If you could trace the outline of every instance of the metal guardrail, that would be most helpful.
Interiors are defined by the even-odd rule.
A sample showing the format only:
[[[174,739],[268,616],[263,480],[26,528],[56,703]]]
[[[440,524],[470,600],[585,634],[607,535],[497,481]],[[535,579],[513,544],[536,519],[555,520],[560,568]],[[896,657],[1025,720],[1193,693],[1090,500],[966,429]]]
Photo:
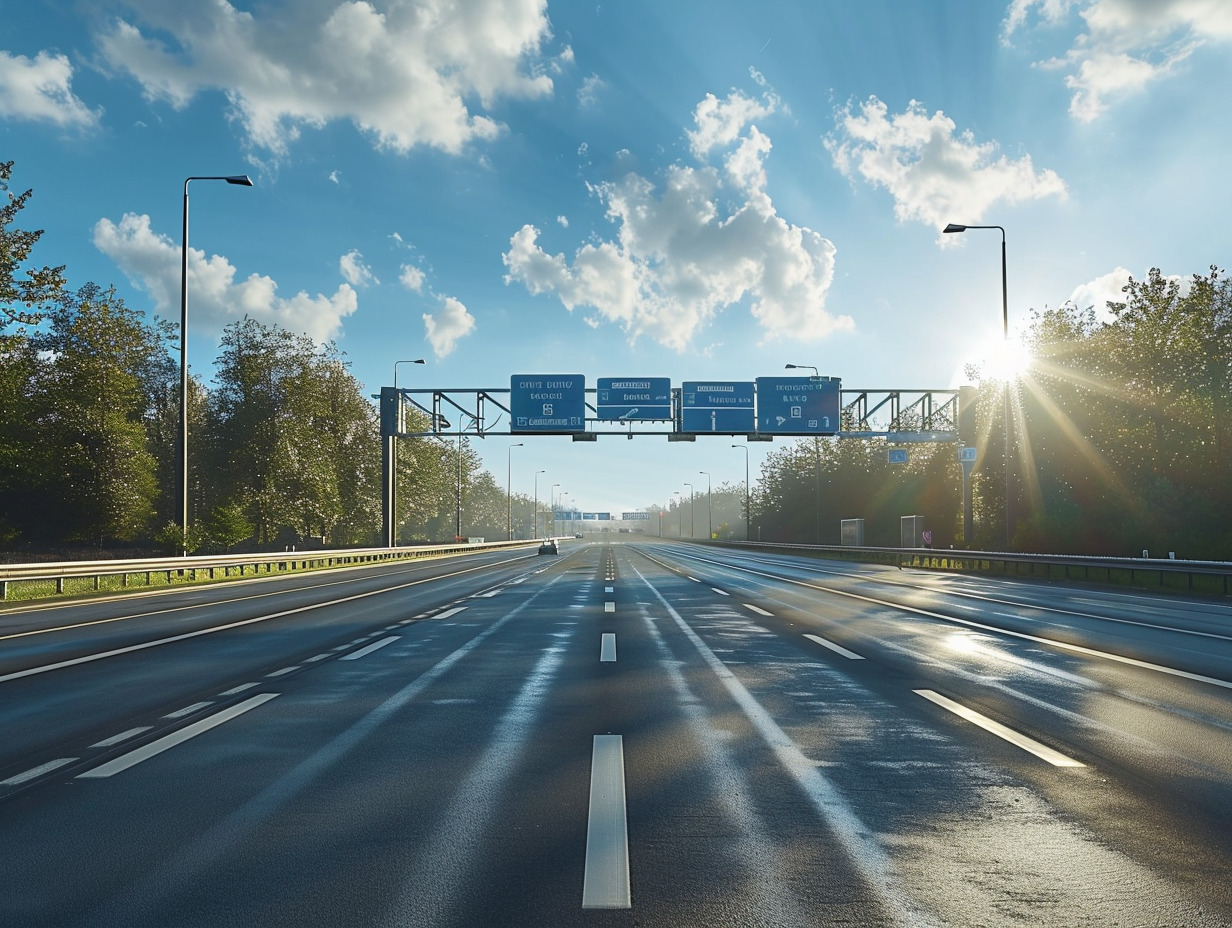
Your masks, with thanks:
[[[539,545],[540,539],[530,540],[401,547],[395,548],[327,549],[260,554],[244,554],[103,561],[57,562],[0,566],[0,602],[8,599],[10,584],[55,582],[55,594],[64,594],[66,580],[81,578],[93,581],[92,590],[100,590],[102,578],[121,577],[121,589],[133,586],[170,586],[177,582],[192,582],[203,579],[216,579],[220,570],[223,577],[238,577],[339,566],[372,564],[467,552]]]
[[[971,573],[992,573],[1005,576],[1044,579],[1079,580],[1145,588],[1159,588],[1225,596],[1232,592],[1232,562],[1149,558],[1126,558],[974,551],[947,549],[914,549],[747,542],[715,542],[736,547],[789,550],[835,558],[908,567]]]

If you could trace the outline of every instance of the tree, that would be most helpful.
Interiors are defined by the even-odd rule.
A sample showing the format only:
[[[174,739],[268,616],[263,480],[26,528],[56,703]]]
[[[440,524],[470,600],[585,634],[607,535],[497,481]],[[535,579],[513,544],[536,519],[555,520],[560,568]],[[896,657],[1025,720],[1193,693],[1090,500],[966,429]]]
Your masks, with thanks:
[[[59,298],[64,288],[63,266],[34,269],[25,267],[33,247],[43,234],[43,230],[29,231],[10,228],[33,193],[29,190],[17,195],[9,190],[13,161],[0,162],[0,189],[4,194],[4,201],[0,209],[0,337],[4,336],[5,327],[11,323],[33,324],[39,321],[43,311]]]

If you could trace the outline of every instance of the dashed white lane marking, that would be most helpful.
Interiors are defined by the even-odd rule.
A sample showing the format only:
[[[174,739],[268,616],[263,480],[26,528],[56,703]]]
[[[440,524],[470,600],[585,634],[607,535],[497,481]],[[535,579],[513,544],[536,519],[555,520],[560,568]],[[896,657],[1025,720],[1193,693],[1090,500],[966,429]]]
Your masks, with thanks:
[[[124,771],[144,761],[230,720],[276,697],[277,693],[266,693],[253,696],[242,702],[214,714],[99,766],[80,774],[76,778],[105,778]]]
[[[75,758],[59,758],[30,769],[0,782],[0,786],[16,786],[78,760]]]
[[[250,682],[239,685],[219,694],[221,696],[232,696],[256,687],[260,685],[258,682]]]
[[[268,678],[278,677],[300,669],[300,665],[293,665],[268,674],[265,676]]]
[[[92,748],[99,748],[110,747],[150,730],[153,726],[140,726],[115,735],[89,746]]]
[[[601,647],[600,662],[616,662],[616,637],[615,633],[603,633],[601,636]]]
[[[804,637],[849,659],[854,660],[864,660],[863,656],[853,652],[837,644],[819,636],[812,634],[805,634]]]
[[[166,714],[161,718],[172,719],[184,717],[209,706],[213,704],[211,701],[203,701],[182,708],[173,712]]]
[[[327,659],[333,655],[329,652],[325,652],[306,659],[305,663],[318,662]]]
[[[498,589],[474,595],[475,596],[470,597],[471,599],[480,598],[491,598],[496,596],[502,591]]]
[[[742,604],[747,608],[756,613],[765,616],[772,616],[774,614],[753,604],[747,603]]]
[[[693,582],[697,582],[699,583],[701,582],[698,578],[688,575],[686,575],[687,579],[688,579]]]
[[[458,606],[435,615],[431,618],[438,619],[443,619],[451,617],[465,610],[468,607],[462,606]]]
[[[711,587],[712,591],[718,594],[725,596],[731,596],[728,592],[717,588]]]
[[[1084,764],[1056,751],[1051,748],[931,690],[919,689],[912,691],[937,705],[1018,747],[1058,767],[1084,767]]]
[[[365,656],[396,641],[400,640],[400,636],[389,636],[366,646],[354,652],[342,656],[339,660],[355,660]]]
[[[604,604],[604,613],[615,613],[615,603],[612,601],[606,601]]]
[[[631,893],[629,871],[626,803],[622,735],[595,735],[593,741],[592,762],[582,908],[626,909],[631,907]]]
[[[614,591],[614,587],[612,586],[605,586],[604,591],[606,593],[613,593]]]

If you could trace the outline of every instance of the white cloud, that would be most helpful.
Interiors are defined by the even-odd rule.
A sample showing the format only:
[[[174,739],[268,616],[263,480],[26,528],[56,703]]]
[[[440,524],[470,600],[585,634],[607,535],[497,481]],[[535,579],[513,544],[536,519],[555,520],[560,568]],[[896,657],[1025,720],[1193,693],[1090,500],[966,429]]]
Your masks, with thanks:
[[[669,167],[661,191],[649,180],[631,171],[621,179],[592,187],[618,230],[615,240],[590,242],[578,248],[571,263],[563,254],[549,254],[539,244],[540,231],[528,223],[513,235],[503,259],[509,271],[505,282],[519,281],[533,294],[554,293],[566,308],[589,307],[597,314],[586,320],[618,323],[634,340],[643,334],[680,351],[723,308],[748,298],[751,312],[769,338],[815,339],[855,326],[849,316],[833,316],[825,310],[825,297],[833,278],[835,248],[814,230],[791,224],[778,215],[765,189],[764,160],[770,150],[770,139],[746,123],[774,111],[770,96],[758,101],[734,92],[721,102],[710,94],[695,109],[691,145],[698,158],[727,148],[724,173],[709,165]]]
[[[1063,56],[1038,63],[1041,67],[1068,71],[1064,82],[1072,92],[1070,114],[1081,122],[1092,122],[1105,112],[1111,101],[1143,91],[1149,84],[1168,75],[1201,45],[1232,40],[1232,5],[1223,0],[1013,0],[1003,25],[1003,36],[1007,42],[1017,30],[1026,28],[1033,12],[1037,11],[1044,23],[1053,26],[1067,22],[1076,9],[1085,29],[1074,38],[1072,46]]]
[[[332,183],[336,184],[340,184],[340,172],[337,170],[333,170],[329,173],[328,178]]]
[[[407,289],[414,292],[422,292],[425,281],[425,273],[419,268],[409,264],[402,264],[399,279],[400,283]]]
[[[1123,302],[1125,297],[1122,289],[1128,282],[1132,272],[1119,265],[1116,269],[1075,288],[1068,300],[1080,309],[1094,308],[1097,318],[1106,320],[1110,318],[1106,302]]]
[[[1066,197],[1066,187],[1054,170],[1036,171],[1028,154],[1012,161],[999,153],[997,143],[978,143],[969,130],[955,134],[956,124],[940,110],[930,116],[921,104],[913,100],[902,114],[889,115],[887,106],[873,96],[855,114],[849,105],[838,113],[836,131],[824,140],[836,167],[847,177],[859,176],[873,186],[886,188],[895,200],[895,214],[899,221],[916,220],[939,229],[948,222],[977,223],[994,204],[1019,202],[1051,196]]]
[[[232,321],[248,316],[267,324],[277,324],[291,331],[301,332],[322,343],[339,334],[343,320],[357,309],[357,296],[350,285],[343,283],[332,296],[319,295],[312,297],[302,291],[289,299],[278,298],[275,280],[255,274],[237,283],[235,267],[224,257],[217,254],[207,258],[204,252],[190,247],[188,267],[189,314],[193,328],[216,332]],[[130,280],[147,292],[154,301],[156,311],[169,318],[177,318],[180,298],[180,246],[167,236],[152,232],[149,216],[126,213],[118,225],[105,217],[97,222],[92,235],[95,246],[115,262]]]
[[[88,128],[97,125],[102,111],[90,109],[71,91],[72,65],[65,55],[40,51],[34,59],[0,50],[0,117],[39,122],[48,122],[63,128]]]
[[[456,154],[474,140],[492,139],[503,130],[498,122],[472,108],[488,108],[501,98],[532,98],[553,92],[540,49],[551,37],[545,0],[436,0],[432,3],[391,0],[322,0],[258,5],[255,13],[243,11],[226,1],[169,5],[165,0],[129,0],[132,20],[116,19],[98,39],[110,66],[131,74],[140,82],[147,96],[182,108],[200,93],[218,89],[225,93],[251,144],[277,157],[283,155],[304,128],[320,128],[334,120],[350,120],[383,149],[405,152],[420,144]],[[562,53],[556,60],[568,63],[570,56]]]
[[[584,108],[590,108],[597,105],[600,92],[606,88],[606,83],[596,75],[592,75],[584,79],[577,93],[578,102]]]
[[[559,225],[564,228],[568,228],[569,224],[568,218],[564,214],[556,216],[556,220]]]
[[[437,358],[442,358],[453,352],[459,339],[473,332],[476,325],[474,318],[460,301],[452,297],[445,297],[440,311],[435,315],[425,313],[422,317],[425,325],[426,336],[432,347]]]
[[[354,287],[363,287],[380,283],[368,266],[363,261],[363,256],[356,248],[341,257],[339,263],[341,272],[345,280]]]

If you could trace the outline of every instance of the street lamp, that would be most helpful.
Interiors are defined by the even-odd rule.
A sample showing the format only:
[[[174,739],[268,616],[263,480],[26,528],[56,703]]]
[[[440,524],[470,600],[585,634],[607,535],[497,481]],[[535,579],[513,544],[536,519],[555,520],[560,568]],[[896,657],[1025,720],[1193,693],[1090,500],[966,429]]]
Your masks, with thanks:
[[[695,488],[691,483],[685,482],[682,484],[690,489],[690,537],[692,540],[695,536],[694,522]]]
[[[535,472],[534,479],[534,537],[539,537],[538,526],[538,502],[537,479],[539,474],[546,473],[546,470],[539,470]]]
[[[552,528],[553,535],[556,529],[555,522],[556,504],[557,506],[555,490],[560,486],[559,482],[552,485],[550,492],[550,510],[549,523]]]
[[[732,448],[743,450],[746,461],[745,485],[745,507],[746,529],[746,542],[750,541],[750,531],[751,515],[749,499],[749,455],[747,445],[731,444]]]
[[[678,538],[682,538],[682,523],[683,501],[683,497],[680,491],[672,491],[673,496],[681,497],[678,501]]]
[[[711,473],[704,471],[699,471],[699,474],[707,475],[708,481],[708,540],[713,540],[713,524],[712,501],[712,496]]]
[[[810,365],[800,365],[789,363],[785,365],[785,369],[808,369],[813,371],[813,377],[819,379],[820,375],[817,367]]]
[[[253,183],[247,175],[188,177],[184,183],[182,227],[180,354],[180,430],[182,555],[188,556],[188,498],[189,488],[188,423],[188,379],[187,346],[188,296],[187,284],[189,225],[189,183],[194,180],[221,180],[229,184],[252,187]]]
[[[507,450],[507,505],[508,509],[507,522],[507,540],[512,540],[512,519],[511,474],[511,456],[513,448],[518,447],[524,447],[524,443],[517,443],[509,446]]]
[[[1005,491],[1005,544],[1007,552],[1011,547],[1013,532],[1011,521],[1010,436],[1010,406],[1009,381],[1007,375],[1003,397],[1004,465]],[[1001,232],[1001,252],[1003,327],[1003,341],[1008,342],[1008,315],[1006,237],[1004,228],[998,225],[966,225],[950,223],[942,231],[946,233],[961,233],[971,229],[995,229]]]

